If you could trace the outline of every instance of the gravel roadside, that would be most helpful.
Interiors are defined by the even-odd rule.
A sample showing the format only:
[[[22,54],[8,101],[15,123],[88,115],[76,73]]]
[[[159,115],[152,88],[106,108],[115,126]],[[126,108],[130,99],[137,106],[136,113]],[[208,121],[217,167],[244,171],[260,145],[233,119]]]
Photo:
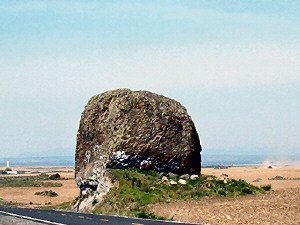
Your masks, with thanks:
[[[4,215],[0,214],[0,224],[3,225],[42,225],[42,223],[39,223],[28,220],[15,217],[11,216]]]

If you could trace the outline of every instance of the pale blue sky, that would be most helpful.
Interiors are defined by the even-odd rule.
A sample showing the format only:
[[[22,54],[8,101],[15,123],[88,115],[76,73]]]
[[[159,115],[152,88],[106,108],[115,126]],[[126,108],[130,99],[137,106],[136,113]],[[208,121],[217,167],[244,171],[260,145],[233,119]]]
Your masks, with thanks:
[[[240,154],[258,153],[273,154],[291,154],[300,152],[300,1],[273,1],[269,0],[245,1],[161,1],[16,1],[9,0],[0,2],[0,152],[6,156],[19,155],[25,152],[46,152],[55,149],[70,149],[69,154],[75,149],[76,135],[81,113],[86,103],[91,96],[110,89],[126,87],[136,90],[143,89],[165,95],[178,100],[186,106],[196,124],[204,150],[208,152],[219,149]]]

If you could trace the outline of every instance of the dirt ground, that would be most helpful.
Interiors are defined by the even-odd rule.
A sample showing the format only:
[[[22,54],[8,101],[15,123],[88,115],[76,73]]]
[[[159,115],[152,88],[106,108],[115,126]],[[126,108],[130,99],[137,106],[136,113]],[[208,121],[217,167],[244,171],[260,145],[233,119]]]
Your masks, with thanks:
[[[226,169],[202,168],[202,174],[207,175],[213,175],[217,177],[223,174],[227,174],[230,178],[237,179],[243,179],[252,184],[258,186],[269,184],[271,184],[273,190],[277,190],[291,188],[300,188],[300,168],[296,167],[285,167],[275,168],[269,169],[271,168],[257,167],[230,167]],[[273,178],[277,176],[281,176],[289,180],[270,180],[268,179]],[[299,180],[292,180],[297,179]]]
[[[234,198],[203,198],[199,200],[185,201],[179,201],[174,203],[164,204],[157,204],[151,207],[151,209],[156,215],[168,218],[172,217],[177,221],[205,224],[273,224],[282,224],[286,225],[291,224],[300,225],[300,189],[298,188],[293,189],[273,191],[266,194],[261,194],[254,196],[241,196]]]
[[[0,188],[0,198],[6,201],[20,204],[26,206],[31,207],[42,206],[46,205],[51,201],[51,205],[55,205],[74,200],[79,194],[79,190],[75,182],[74,175],[74,168],[68,167],[32,167],[28,168],[22,167],[17,168],[11,168],[14,170],[23,170],[35,172],[45,172],[50,175],[58,172],[62,178],[69,178],[66,180],[57,180],[52,182],[62,183],[64,185],[61,187],[14,187]],[[35,192],[40,192],[46,190],[51,190],[57,193],[59,195],[56,197],[50,197],[44,196],[34,195]],[[17,175],[0,175],[1,176],[34,176],[39,174],[19,174]],[[52,170],[54,172],[48,172]]]
[[[269,168],[257,167],[231,167],[227,169],[222,169],[204,168],[201,172],[205,175],[221,176],[223,174],[227,174],[230,178],[239,179],[243,179],[257,186],[268,184],[272,185],[273,190],[269,193],[263,194],[225,198],[203,198],[199,200],[182,201],[166,204],[157,204],[149,207],[157,216],[161,216],[169,218],[172,217],[177,221],[212,224],[300,224],[300,167]],[[32,168],[13,168],[13,169],[43,172],[50,174],[49,171],[60,171],[59,174],[64,177],[69,179],[57,181],[62,183],[63,187],[51,187],[47,188],[43,187],[17,188],[0,188],[0,198],[5,200],[19,203],[29,207],[45,205],[49,202],[54,205],[75,199],[79,194],[79,190],[74,179],[74,169],[66,167],[58,167],[54,168],[44,167],[36,167]],[[35,192],[47,190],[45,189],[54,191],[58,193],[58,197],[47,197],[34,195]],[[287,180],[268,180],[277,176],[287,178]],[[34,204],[29,205],[30,201]]]
[[[206,168],[202,170],[203,174],[219,176],[226,173],[230,178],[239,179],[244,179],[253,184],[258,186],[266,184],[272,184],[273,191],[263,194],[225,198],[203,198],[199,200],[183,201],[179,201],[174,203],[164,204],[157,204],[149,208],[157,215],[169,218],[172,217],[177,221],[196,223],[217,224],[290,224],[300,225],[300,180],[269,180],[269,178],[273,178],[277,176],[281,176],[285,178],[295,179],[300,178],[300,169],[288,167],[282,168],[272,168],[272,169],[257,167],[233,167],[235,168],[221,169]],[[257,179],[262,179],[258,182],[252,182]]]

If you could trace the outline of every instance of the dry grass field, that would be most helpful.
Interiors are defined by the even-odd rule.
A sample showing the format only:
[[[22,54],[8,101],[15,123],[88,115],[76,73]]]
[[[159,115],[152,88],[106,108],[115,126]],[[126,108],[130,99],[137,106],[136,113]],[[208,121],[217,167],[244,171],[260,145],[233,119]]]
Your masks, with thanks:
[[[230,167],[226,169],[203,168],[202,173],[205,175],[213,175],[217,177],[226,174],[229,178],[238,179],[243,179],[252,184],[258,186],[272,184],[272,191],[264,194],[250,195],[234,197],[205,197],[198,200],[182,201],[173,202],[166,204],[157,204],[149,206],[150,211],[154,212],[155,215],[167,218],[173,218],[178,221],[214,224],[300,224],[300,167],[294,167],[270,168],[258,167]],[[12,187],[0,188],[0,198],[6,201],[16,203],[28,207],[45,206],[50,202],[55,205],[75,199],[78,195],[79,191],[74,179],[74,172],[73,168],[63,167],[35,167],[33,168],[12,168],[15,170],[28,170],[32,171],[45,172],[50,175],[58,171],[62,178],[68,178],[55,181],[63,184],[63,187]],[[33,195],[36,191],[52,190],[59,194],[57,197],[49,197]],[[0,175],[4,177],[9,175]]]
[[[0,188],[0,198],[5,201],[15,203],[24,206],[32,207],[49,205],[49,201],[53,205],[57,205],[66,202],[74,200],[79,194],[79,190],[75,182],[74,175],[74,168],[68,167],[32,167],[30,168],[20,167],[18,168],[11,168],[14,170],[22,170],[35,172],[46,173],[49,175],[54,174],[58,172],[63,179],[54,181],[60,183],[64,186],[58,187],[10,187]],[[35,192],[40,192],[46,190],[51,190],[57,193],[59,195],[56,197],[50,197],[44,196],[34,195]],[[39,174],[21,174],[19,175],[0,175],[1,177],[8,176],[35,176]],[[6,168],[0,168],[1,170]]]
[[[250,183],[258,186],[268,184],[272,185],[273,191],[263,194],[233,197],[219,198],[212,198],[206,197],[199,200],[182,201],[166,204],[156,204],[148,208],[158,216],[162,216],[168,218],[172,217],[176,220],[180,221],[197,223],[218,224],[285,224],[283,225],[291,224],[300,225],[300,168],[292,167],[277,168],[247,167],[233,167],[226,169],[203,168],[203,174],[218,176],[226,173],[230,178],[239,179],[244,179]],[[278,178],[282,177],[285,179],[279,180],[268,180],[277,177]]]
[[[237,179],[243,179],[252,184],[258,186],[269,184],[273,185],[272,186],[273,190],[277,190],[291,188],[300,188],[300,168],[296,167],[285,167],[271,168],[263,167],[230,167],[227,169],[223,169],[205,168],[201,170],[204,175],[213,175],[218,177],[223,174],[227,174],[230,178]],[[280,176],[286,179],[284,180],[269,180],[275,177]]]

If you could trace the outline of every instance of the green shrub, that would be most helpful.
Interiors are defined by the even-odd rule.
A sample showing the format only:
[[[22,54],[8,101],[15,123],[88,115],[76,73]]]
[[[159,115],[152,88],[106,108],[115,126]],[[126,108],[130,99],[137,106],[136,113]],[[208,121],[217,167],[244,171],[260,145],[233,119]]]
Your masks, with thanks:
[[[143,211],[138,213],[135,215],[139,218],[148,219],[165,220],[169,220],[164,217],[157,217],[154,213],[150,212],[150,213]],[[172,218],[170,219],[168,219],[172,221],[174,219]]]
[[[5,187],[59,187],[63,185],[61,183],[51,182],[43,182],[40,180],[44,180],[45,175],[40,175],[38,176],[22,176],[4,177],[0,177],[0,188]]]
[[[269,178],[269,180],[286,180],[288,179],[281,176],[276,176],[273,178]]]
[[[253,190],[249,189],[251,188],[245,187],[243,188],[241,193],[246,194],[253,194]]]
[[[41,182],[40,185],[42,187],[59,187],[64,186],[60,183],[54,182]]]
[[[48,191],[36,192],[35,191],[35,195],[38,195],[52,197],[56,197],[59,195],[57,193],[51,190]]]
[[[222,196],[226,196],[226,191],[222,189],[219,189],[218,192],[219,195]]]
[[[51,180],[60,180],[61,178],[60,174],[56,173],[57,174],[50,175],[49,178]]]
[[[36,177],[40,180],[45,180],[49,178],[49,175],[45,173],[42,173],[38,176]]]
[[[266,191],[270,191],[272,188],[271,184],[267,184],[269,185],[264,185],[260,187],[262,189]]]
[[[73,208],[74,202],[72,201],[68,202],[64,202],[59,205],[51,205],[51,202],[49,202],[47,206],[42,207],[40,208],[49,209],[55,209],[68,210],[72,210]]]

